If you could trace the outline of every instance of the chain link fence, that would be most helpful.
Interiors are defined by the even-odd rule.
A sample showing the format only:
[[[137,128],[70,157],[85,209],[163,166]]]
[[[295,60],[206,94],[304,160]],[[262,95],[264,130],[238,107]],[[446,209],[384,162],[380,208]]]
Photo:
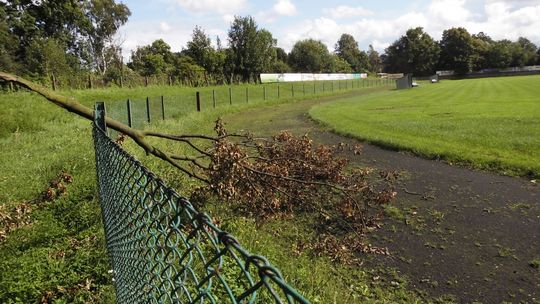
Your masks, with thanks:
[[[112,270],[118,303],[310,303],[286,282],[278,269],[270,265],[266,258],[252,254],[242,247],[232,235],[219,229],[208,215],[198,212],[187,199],[177,193],[109,138],[106,131],[104,103],[97,103],[93,131],[96,159],[98,187],[109,257]]]

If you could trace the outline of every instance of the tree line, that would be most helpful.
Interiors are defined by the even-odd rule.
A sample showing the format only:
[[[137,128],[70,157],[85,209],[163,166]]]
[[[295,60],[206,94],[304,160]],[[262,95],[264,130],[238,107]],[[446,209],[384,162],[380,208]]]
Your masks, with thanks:
[[[407,30],[405,35],[399,38],[386,49],[382,59],[386,72],[401,72],[412,73],[416,75],[428,75],[437,70],[452,70],[460,76],[470,72],[488,69],[501,69],[511,67],[520,67],[540,64],[540,50],[535,44],[525,37],[521,37],[516,41],[511,41],[507,39],[499,40],[494,40],[485,33],[471,34],[463,27],[444,30],[441,41],[436,41],[420,27]]]
[[[453,70],[460,74],[483,69],[539,64],[540,52],[535,44],[522,36],[517,41],[503,40],[495,41],[484,33],[470,34],[464,27],[445,30],[441,41],[436,41],[421,28],[410,29],[380,54],[371,46],[365,51],[360,49],[358,43],[352,35],[343,33],[331,51],[320,40],[308,39],[297,41],[289,53],[277,46],[277,41],[269,31],[260,27],[251,16],[236,16],[229,27],[226,47],[218,36],[214,40],[200,27],[195,27],[191,39],[181,52],[173,52],[166,42],[160,39],[132,51],[130,61],[124,64],[121,52],[122,42],[116,38],[118,29],[128,21],[131,13],[127,6],[114,0],[45,0],[41,1],[19,0],[0,1],[0,69],[45,82],[53,78],[71,79],[75,75],[95,75],[111,81],[129,77],[165,77],[191,85],[201,85],[213,83],[257,82],[260,73],[306,72],[315,73],[363,73],[396,72],[423,75],[433,74],[437,70]]]

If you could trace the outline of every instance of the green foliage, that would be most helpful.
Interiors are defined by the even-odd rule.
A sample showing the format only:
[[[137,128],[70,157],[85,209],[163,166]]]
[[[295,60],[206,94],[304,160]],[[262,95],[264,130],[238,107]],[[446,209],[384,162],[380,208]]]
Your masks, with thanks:
[[[70,70],[78,70],[82,68],[90,68],[103,75],[112,61],[118,60],[118,48],[113,38],[120,26],[126,23],[130,13],[128,8],[123,4],[116,4],[114,0],[93,0],[75,1],[67,0],[23,1],[9,0],[0,4],[0,33],[0,42],[10,42],[9,47],[0,59],[7,71],[16,72],[27,75],[27,71],[39,71],[38,76],[47,76],[47,69],[35,58],[46,58],[50,61],[70,64]],[[52,43],[54,44],[53,54],[49,54]],[[62,53],[65,58],[59,58]]]
[[[351,73],[353,72],[353,68],[351,66],[346,60],[342,58],[337,55],[333,54],[332,56],[331,54],[332,60],[331,67],[331,71],[337,73]]]
[[[369,66],[371,67],[371,71],[377,73],[383,72],[382,71],[382,67],[383,65],[382,60],[380,54],[376,51],[372,45],[369,45],[369,49],[367,53],[369,61]]]
[[[236,16],[228,32],[229,48],[227,55],[228,66],[230,70],[229,73],[239,75],[244,82],[257,81],[260,73],[264,71],[270,71],[276,59],[276,46],[277,42],[269,31],[262,29],[259,30],[255,21],[251,16],[241,17]]]
[[[272,71],[275,73],[285,73],[292,72],[292,69],[287,63],[277,59],[273,66]]]
[[[122,25],[126,23],[131,13],[127,6],[122,3],[118,4],[113,0],[91,0],[84,4],[87,21],[86,23],[84,43],[85,51],[88,56],[85,58],[89,66],[103,76],[112,64],[117,63],[121,60],[120,48],[114,40],[114,36]]]
[[[507,174],[540,177],[540,139],[531,135],[540,132],[539,122],[540,108],[536,98],[540,93],[540,87],[535,84],[540,80],[540,76],[499,78],[452,81],[444,81],[436,85],[426,84],[417,89],[380,93],[364,98],[360,103],[355,97],[313,108],[310,113],[314,118],[330,125],[334,130],[391,148],[410,151],[430,158],[443,159],[451,163],[463,163],[478,168],[492,170]]]
[[[325,44],[320,41],[312,39],[307,39],[296,42],[289,55],[289,63],[295,72],[302,72],[317,73],[330,71],[332,66],[332,58]]]
[[[164,74],[168,74],[172,71],[175,58],[171,51],[170,47],[166,42],[160,39],[154,41],[151,45],[139,47],[134,51],[132,51],[132,61],[127,65],[141,75],[146,76]]]
[[[513,55],[515,56],[513,48],[513,43],[509,40],[500,40],[502,41],[497,41],[492,44],[489,50],[488,55],[488,66],[491,68],[506,68],[510,66],[513,61]]]
[[[423,28],[419,27],[418,28],[410,29],[405,33],[407,34],[396,41],[386,49],[386,60],[385,64],[387,72],[393,72],[412,73],[420,76],[433,74],[439,59],[440,48],[433,38],[423,31]]]
[[[187,43],[187,48],[183,53],[193,59],[195,63],[202,67],[208,71],[212,71],[216,70],[215,51],[211,44],[211,40],[200,27],[195,27],[192,36],[192,40]]]
[[[51,76],[67,78],[75,73],[68,63],[66,54],[64,52],[65,46],[61,45],[59,41],[52,38],[44,39],[45,40],[37,39],[31,42],[27,50],[28,56],[29,56],[27,62],[30,68],[29,71],[35,75],[42,75],[48,78]]]
[[[515,47],[514,48],[514,53],[513,66],[527,66],[536,64],[537,54],[538,49],[536,45],[526,38],[520,37],[516,43],[514,43]]]
[[[471,56],[471,63],[472,67],[471,67],[473,71],[477,71],[488,68],[490,64],[488,57],[493,40],[488,36],[481,32],[476,35],[472,35],[473,52]]]
[[[285,50],[279,47],[277,47],[276,50],[276,58],[278,61],[287,62],[288,60],[288,55],[285,51]]]
[[[357,42],[352,35],[348,34],[342,34],[335,47],[335,52],[339,57],[347,62],[351,66],[352,71],[359,72],[365,72],[370,70],[369,59],[368,55],[364,52],[359,50]],[[335,70],[333,70],[337,72],[344,69]],[[350,72],[349,68],[344,70]]]
[[[471,58],[474,50],[472,37],[465,28],[452,28],[443,32],[442,40],[440,42],[441,51],[439,64],[442,69],[447,70],[454,70],[459,75],[463,75],[471,71]]]

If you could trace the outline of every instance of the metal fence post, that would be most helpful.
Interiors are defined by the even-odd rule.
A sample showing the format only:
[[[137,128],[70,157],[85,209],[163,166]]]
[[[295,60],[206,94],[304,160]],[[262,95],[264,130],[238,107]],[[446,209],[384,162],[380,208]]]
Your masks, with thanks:
[[[212,92],[213,104],[213,108],[216,108],[216,100],[215,89],[213,89]]]
[[[249,89],[250,88],[246,87],[246,95],[245,93],[246,103],[250,102],[249,101]]]
[[[108,135],[108,133],[106,123],[106,107],[104,102],[98,102],[95,104],[94,111],[94,121],[96,125]]]
[[[132,116],[131,101],[129,98],[127,101],[127,109],[128,125],[129,127],[133,127]]]
[[[263,100],[265,101],[267,99],[266,86],[263,86]]]
[[[229,87],[229,100],[231,106],[232,104],[232,89],[233,88]]]
[[[150,123],[151,121],[150,105],[150,101],[149,97],[146,98],[146,102],[147,118],[147,122]]]
[[[165,120],[165,110],[164,97],[162,94],[161,99],[161,103],[162,115],[162,119]]]
[[[306,93],[305,88],[305,82],[302,83],[303,91],[303,92],[304,97]]]
[[[196,102],[197,112],[200,112],[201,110],[200,96],[200,92],[197,91],[196,94]]]
[[[313,87],[313,93],[316,94],[316,83],[314,80]]]
[[[277,97],[279,100],[280,96],[280,87],[278,83],[277,88]]]

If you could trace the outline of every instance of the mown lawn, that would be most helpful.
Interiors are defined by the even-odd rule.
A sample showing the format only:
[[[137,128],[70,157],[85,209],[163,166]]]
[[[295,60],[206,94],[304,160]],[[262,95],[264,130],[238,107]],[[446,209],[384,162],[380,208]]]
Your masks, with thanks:
[[[357,98],[349,98],[336,102],[324,104],[311,109],[310,114],[313,118],[324,123],[337,132],[355,137],[390,148],[411,151],[418,155],[472,166],[476,168],[491,170],[506,174],[540,178],[540,76],[525,76],[468,80],[444,81],[438,84],[423,83],[419,88],[401,91],[390,91]]]
[[[114,288],[110,277],[95,182],[95,167],[90,122],[74,116],[50,104],[33,93],[0,94],[0,119],[3,131],[0,136],[0,228],[4,229],[9,221],[20,216],[21,220],[0,241],[0,303],[33,303],[37,302],[78,303],[112,303],[114,299]],[[371,280],[374,276],[369,269],[340,265],[332,262],[326,257],[317,257],[306,251],[299,253],[295,251],[295,244],[303,239],[312,237],[314,231],[298,219],[270,221],[261,226],[252,219],[238,216],[219,203],[206,206],[211,215],[220,219],[224,229],[234,234],[248,250],[265,256],[282,271],[286,279],[314,303],[351,303],[359,300],[368,303],[412,303],[421,301],[398,274],[388,271],[389,281]],[[170,119],[147,126],[161,131],[180,133],[210,133],[217,117],[255,107],[264,104],[255,102],[238,104],[197,113],[192,111],[175,119]],[[130,141],[125,147],[182,194],[195,183],[164,163],[147,156]],[[34,201],[61,170],[73,176],[73,183],[68,185],[66,194],[50,202]],[[96,91],[70,92],[90,106],[100,93],[105,100],[106,92]],[[110,90],[110,98],[140,97],[152,92],[159,92],[157,88],[151,88],[141,93]],[[25,203],[31,206],[26,213],[17,212],[17,207]],[[273,104],[291,102],[291,98],[283,98]],[[389,280],[402,282],[397,286],[391,285]]]

